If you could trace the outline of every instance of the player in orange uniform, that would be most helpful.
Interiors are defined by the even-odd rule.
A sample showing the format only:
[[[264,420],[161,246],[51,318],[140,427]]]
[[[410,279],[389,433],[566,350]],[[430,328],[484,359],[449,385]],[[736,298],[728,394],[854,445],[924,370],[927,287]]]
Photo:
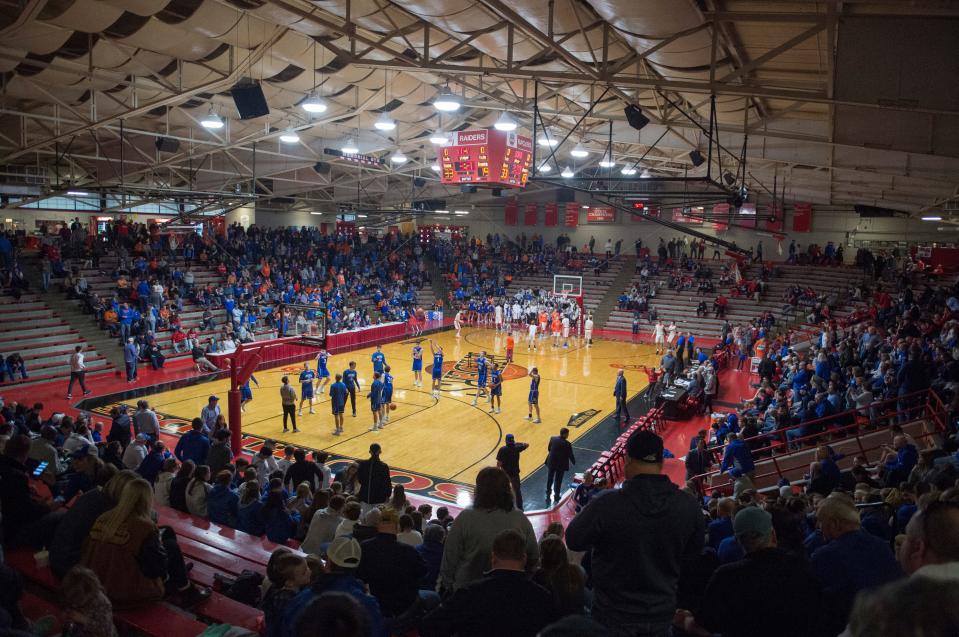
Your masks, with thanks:
[[[511,331],[507,336],[506,343],[506,358],[505,358],[507,365],[513,361],[514,339]]]
[[[554,312],[551,322],[551,326],[550,326],[553,339],[553,347],[558,347],[560,343],[561,327],[561,322],[558,313]]]
[[[545,311],[541,311],[539,315],[539,328],[540,338],[546,338],[547,335],[548,317],[547,313]]]

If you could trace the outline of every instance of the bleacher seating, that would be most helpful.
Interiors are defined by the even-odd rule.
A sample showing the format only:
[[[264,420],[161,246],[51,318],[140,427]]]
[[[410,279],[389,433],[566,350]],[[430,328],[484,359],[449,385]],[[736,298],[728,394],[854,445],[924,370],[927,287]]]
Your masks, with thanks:
[[[649,282],[656,285],[656,296],[649,302],[655,307],[659,319],[668,325],[673,320],[681,331],[689,330],[697,337],[720,338],[723,321],[713,313],[713,301],[721,291],[729,300],[726,318],[733,324],[749,322],[768,310],[779,321],[784,320],[783,309],[786,304],[782,297],[786,289],[795,285],[810,287],[820,294],[836,294],[841,304],[833,313],[833,317],[840,318],[849,314],[848,299],[843,296],[848,287],[862,281],[862,270],[850,267],[830,267],[778,264],[774,267],[782,276],[769,278],[766,290],[760,301],[732,295],[728,287],[718,285],[720,261],[703,260],[703,263],[713,268],[716,292],[700,297],[694,284],[691,289],[680,291],[667,287],[668,273],[662,272],[649,278]],[[617,309],[610,314],[604,328],[612,330],[632,330],[633,311]],[[652,335],[654,324],[644,318],[640,325],[640,334]],[[799,306],[795,313],[784,318],[805,322],[803,306]],[[697,316],[696,306],[704,299],[707,305],[708,316]],[[624,293],[642,282],[638,272],[627,285]]]
[[[0,356],[6,357],[17,352],[23,357],[28,378],[23,380],[18,373],[14,380],[4,377],[3,385],[18,385],[68,377],[70,369],[69,359],[78,344],[84,347],[87,376],[111,372],[113,366],[36,294],[24,294],[18,302],[6,303],[0,307]]]
[[[562,275],[583,276],[583,312],[594,312],[609,290],[610,286],[618,276],[623,266],[622,260],[614,259],[610,261],[609,268],[596,274],[590,267],[580,271],[562,269],[556,273]],[[529,288],[535,290],[540,288],[552,291],[554,280],[552,274],[542,273],[523,273],[515,276],[506,290],[509,296],[520,290]]]

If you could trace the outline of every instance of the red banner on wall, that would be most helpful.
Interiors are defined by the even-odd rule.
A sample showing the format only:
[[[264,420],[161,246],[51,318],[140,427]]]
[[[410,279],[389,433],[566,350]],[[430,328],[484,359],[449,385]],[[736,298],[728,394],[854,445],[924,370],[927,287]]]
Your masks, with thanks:
[[[770,218],[766,222],[766,230],[773,232],[781,232],[784,228],[784,211],[779,205],[772,205],[769,210],[770,214]]]
[[[590,207],[587,211],[587,223],[615,223],[615,210],[610,207]]]
[[[505,206],[504,211],[504,221],[505,225],[514,226],[518,224],[518,205],[516,201],[508,201]]]
[[[530,204],[526,204],[524,216],[524,224],[528,226],[533,226],[537,225],[538,217],[538,204],[532,203]]]
[[[566,203],[564,225],[569,228],[576,228],[578,225],[580,210],[580,205],[574,202]]]
[[[555,202],[549,202],[544,205],[544,225],[548,227],[555,227],[558,222],[558,204]]]
[[[727,203],[719,203],[714,205],[712,213],[713,215],[712,228],[718,230],[725,230],[728,228],[730,220],[730,205]]]
[[[812,205],[808,203],[795,203],[793,211],[793,219],[792,230],[795,232],[810,232],[812,227]]]

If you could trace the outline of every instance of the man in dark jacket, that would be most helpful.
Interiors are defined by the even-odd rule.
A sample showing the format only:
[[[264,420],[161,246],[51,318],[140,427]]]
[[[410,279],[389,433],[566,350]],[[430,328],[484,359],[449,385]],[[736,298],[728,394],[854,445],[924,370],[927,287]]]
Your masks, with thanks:
[[[626,479],[621,489],[609,490],[599,494],[570,522],[566,534],[567,546],[574,551],[590,550],[594,591],[593,618],[609,628],[631,635],[661,637],[667,634],[676,609],[676,593],[682,563],[699,555],[704,543],[704,517],[696,500],[680,490],[663,474],[663,440],[650,431],[641,430],[633,434],[627,442]]]
[[[19,543],[42,541],[43,537],[38,536],[33,531],[49,530],[52,524],[44,524],[41,520],[53,509],[32,498],[26,464],[31,441],[26,435],[14,435],[6,444],[0,459],[0,508],[2,512],[3,544],[9,548]]]
[[[202,433],[203,425],[202,419],[195,417],[192,421],[192,430],[182,436],[175,447],[174,454],[178,460],[182,463],[187,460],[191,460],[198,466],[206,464],[208,454],[210,447],[210,442],[208,437]]]
[[[414,548],[426,563],[427,571],[420,585],[421,589],[432,591],[436,589],[436,585],[442,562],[446,529],[441,524],[426,524],[423,533],[423,543]]]
[[[222,429],[217,431],[213,435],[213,440],[209,448],[205,464],[210,467],[211,475],[214,476],[222,470],[227,468],[231,463],[233,459],[233,454],[230,445],[230,438],[231,434],[228,430]]]
[[[376,536],[361,543],[363,557],[356,575],[368,584],[371,592],[378,600],[384,616],[398,618],[407,613],[420,600],[419,584],[427,569],[424,561],[414,547],[397,541],[399,517],[394,509],[385,509],[381,514]],[[433,598],[431,608],[439,604],[438,596],[432,597],[428,591],[423,591],[421,596]]]
[[[424,637],[444,637],[455,634],[459,637],[533,637],[554,619],[555,612],[550,592],[529,580],[525,572],[526,562],[526,540],[517,530],[507,529],[496,535],[492,546],[491,569],[483,578],[460,588],[424,619],[419,632]]]
[[[624,374],[624,370],[620,369],[617,373],[616,381],[613,394],[616,401],[616,411],[615,413],[616,421],[619,422],[622,413],[624,423],[630,418],[627,406],[628,395],[627,386],[627,382]]]
[[[125,450],[130,443],[132,438],[131,429],[132,421],[128,414],[128,410],[126,405],[120,405],[117,409],[117,415],[113,417],[111,428],[107,437],[107,442],[118,441]]]
[[[552,490],[555,501],[559,500],[565,472],[569,470],[571,464],[575,464],[572,444],[568,441],[569,429],[563,426],[560,431],[560,435],[551,437],[548,443],[546,465],[548,470],[546,488],[546,500],[549,501]]]
[[[391,495],[392,488],[389,466],[380,460],[381,448],[379,444],[373,443],[370,447],[370,458],[359,462],[357,476],[360,486],[360,490],[358,496],[361,502],[374,505],[385,503]]]

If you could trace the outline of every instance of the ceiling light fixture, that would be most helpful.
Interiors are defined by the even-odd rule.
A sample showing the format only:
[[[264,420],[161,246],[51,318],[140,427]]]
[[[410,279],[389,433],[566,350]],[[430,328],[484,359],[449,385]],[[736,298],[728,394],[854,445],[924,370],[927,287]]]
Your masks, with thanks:
[[[394,120],[384,111],[376,121],[373,126],[378,130],[385,131],[390,131],[396,128],[396,124]]]
[[[448,210],[435,210],[434,213],[439,214],[450,214]]]
[[[89,196],[90,193],[83,191],[74,191],[72,190],[65,193],[69,196]]]
[[[537,143],[539,146],[548,147],[554,147],[559,144],[559,140],[551,136],[548,133],[538,138]]]
[[[541,172],[546,173],[550,172],[552,170],[551,166],[547,164],[542,164],[537,170],[537,172]]]
[[[565,167],[561,173],[562,178],[570,178],[574,176],[574,172],[571,169],[569,166]]]
[[[599,166],[605,168],[613,168],[617,164],[613,160],[612,155],[607,155],[599,162]]]
[[[322,215],[325,213],[321,212],[314,211],[309,213],[312,215]]]
[[[437,110],[444,112],[451,112],[456,111],[462,106],[462,100],[450,90],[448,86],[447,86],[437,94],[432,103]]]
[[[570,152],[570,155],[577,158],[582,158],[586,157],[590,154],[581,144],[577,144]]]
[[[434,172],[440,172],[441,168],[439,164],[433,164],[432,163],[431,168]]]
[[[453,214],[456,215],[468,215],[469,213],[469,211],[461,210],[455,210]]]
[[[408,159],[401,151],[397,150],[390,158],[390,161],[393,163],[401,164],[406,162]]]
[[[494,124],[494,128],[501,131],[510,132],[515,131],[517,127],[517,122],[508,114],[510,113],[504,111]]]
[[[312,114],[317,114],[325,112],[328,107],[325,101],[314,93],[311,93],[300,105],[303,110]]]
[[[445,133],[441,132],[435,132],[430,136],[429,140],[432,144],[437,145],[444,146],[448,144],[450,140],[449,136]]]
[[[341,152],[345,154],[358,154],[359,150],[354,140],[350,137],[341,149]]]
[[[299,143],[300,139],[299,135],[293,129],[289,129],[282,134],[281,134],[279,138],[281,142],[290,144],[295,143]]]
[[[624,166],[621,170],[621,174],[628,176],[630,176],[635,175],[637,171],[634,167]]]
[[[648,169],[644,169],[640,176],[642,178],[649,178],[652,176]]]
[[[211,109],[207,114],[200,122],[202,127],[213,130],[217,130],[224,127],[224,121]]]
[[[925,216],[921,217],[922,222],[923,221],[934,222],[942,221],[942,217],[940,216]]]

